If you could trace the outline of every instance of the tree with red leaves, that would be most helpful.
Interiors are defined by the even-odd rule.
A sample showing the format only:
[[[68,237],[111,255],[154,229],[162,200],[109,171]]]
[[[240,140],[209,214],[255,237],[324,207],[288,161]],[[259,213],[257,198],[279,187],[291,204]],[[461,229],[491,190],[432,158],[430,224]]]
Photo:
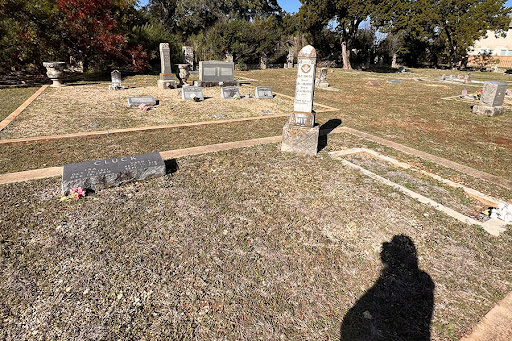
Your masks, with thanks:
[[[147,54],[140,45],[136,46],[130,45],[128,37],[125,33],[128,29],[119,23],[122,13],[133,7],[133,4],[126,4],[126,1],[117,3],[113,0],[57,0],[58,7],[65,16],[64,26],[67,30],[62,36],[66,44],[72,52],[87,65],[92,63],[99,64],[106,64],[113,61],[130,66],[132,70],[139,71],[147,67]]]

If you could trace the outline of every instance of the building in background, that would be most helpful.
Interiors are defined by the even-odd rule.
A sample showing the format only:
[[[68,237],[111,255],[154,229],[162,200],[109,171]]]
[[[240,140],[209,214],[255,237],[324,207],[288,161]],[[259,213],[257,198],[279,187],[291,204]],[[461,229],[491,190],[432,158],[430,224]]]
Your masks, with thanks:
[[[498,69],[496,68],[512,69],[512,20],[504,38],[500,36],[496,37],[495,32],[491,31],[487,31],[487,36],[476,41],[472,47],[471,46],[468,52],[468,61],[467,65],[471,67],[489,68]]]

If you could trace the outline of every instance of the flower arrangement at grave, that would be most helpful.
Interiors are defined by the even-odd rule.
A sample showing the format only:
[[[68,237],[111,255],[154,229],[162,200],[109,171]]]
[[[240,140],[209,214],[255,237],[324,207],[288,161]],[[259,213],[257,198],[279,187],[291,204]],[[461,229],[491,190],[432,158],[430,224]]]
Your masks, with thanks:
[[[483,90],[481,89],[480,89],[476,91],[475,99],[480,100],[481,96]]]
[[[138,108],[142,111],[146,112],[150,110],[151,108],[152,107],[147,105],[143,103],[139,105]]]
[[[76,188],[71,188],[70,193],[69,195],[62,197],[61,197],[60,201],[66,201],[77,200],[82,197],[85,197],[86,193],[82,187],[78,187]]]

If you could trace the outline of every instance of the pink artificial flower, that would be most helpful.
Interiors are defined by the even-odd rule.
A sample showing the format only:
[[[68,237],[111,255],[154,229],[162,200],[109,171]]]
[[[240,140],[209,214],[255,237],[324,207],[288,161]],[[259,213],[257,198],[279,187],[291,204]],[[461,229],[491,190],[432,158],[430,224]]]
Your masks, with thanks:
[[[150,107],[142,103],[143,104],[140,104],[138,108],[143,111],[146,112],[150,109]]]
[[[84,197],[85,197],[85,191],[80,187],[76,188],[72,188],[70,191],[70,194],[72,194],[74,198],[79,199],[77,198]]]

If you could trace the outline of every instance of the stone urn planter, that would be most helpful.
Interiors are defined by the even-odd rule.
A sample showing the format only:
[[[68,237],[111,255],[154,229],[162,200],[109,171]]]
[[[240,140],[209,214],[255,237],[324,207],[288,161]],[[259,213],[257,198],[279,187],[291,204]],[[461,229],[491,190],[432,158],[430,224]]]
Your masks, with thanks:
[[[190,75],[190,65],[188,64],[178,64],[179,75],[178,75],[182,86],[184,85],[188,85],[187,82],[188,79]]]
[[[62,86],[61,79],[64,73],[63,71],[66,63],[64,62],[44,62],[43,65],[47,70],[47,75],[53,82],[54,83],[50,86],[53,87],[60,87]]]

